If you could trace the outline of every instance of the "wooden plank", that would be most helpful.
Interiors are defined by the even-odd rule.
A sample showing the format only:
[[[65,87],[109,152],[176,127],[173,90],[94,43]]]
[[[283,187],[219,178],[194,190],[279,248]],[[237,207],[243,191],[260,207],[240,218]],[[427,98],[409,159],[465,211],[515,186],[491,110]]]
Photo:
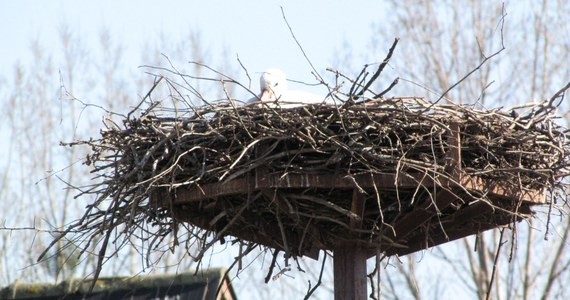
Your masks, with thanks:
[[[438,222],[438,229],[445,228],[445,232],[440,230],[432,231],[429,232],[429,238],[425,230],[417,230],[412,234],[407,237],[405,243],[409,247],[404,249],[395,247],[386,249],[386,253],[404,255],[449,241],[452,231],[455,229],[456,236],[466,236],[469,229],[463,229],[463,224],[471,222],[473,217],[491,213],[493,211],[490,205],[482,201],[479,201],[472,205],[453,214],[447,218],[442,218],[435,221]],[[469,234],[480,232],[482,229],[479,227],[474,227]]]
[[[455,240],[466,237],[465,230],[459,229],[449,228],[444,235],[440,228],[439,233],[433,232],[428,236],[424,235],[418,240],[409,241],[407,244],[408,248],[397,248],[387,249],[384,254],[388,256],[394,255],[396,254],[401,256],[409,254]],[[478,224],[469,235],[486,231],[490,229],[496,228],[499,226],[492,224]]]
[[[330,174],[291,174],[283,176],[275,174],[266,174],[262,177],[248,177],[240,178],[227,182],[205,184],[193,189],[178,189],[176,203],[199,201],[206,199],[212,199],[217,197],[249,193],[263,189],[286,188],[310,188],[333,189],[349,189],[360,188],[371,191],[375,187],[379,190],[395,190],[397,184],[400,189],[415,189],[420,183],[429,189],[433,188],[433,180],[423,174],[405,175],[399,176],[397,181],[395,174],[384,173],[386,174],[363,175],[355,176],[354,179],[346,177],[340,178]],[[507,187],[497,184],[491,185],[477,176],[462,175],[459,183],[467,190],[471,192],[481,191],[490,195],[496,195],[508,198],[517,198],[530,203],[542,204],[546,202],[546,195],[545,190],[522,190],[518,188]],[[449,182],[450,187],[454,185]]]
[[[418,179],[422,176],[409,176],[401,175],[396,179],[396,174],[386,173],[381,174],[365,175],[359,175],[351,177],[347,176],[340,176],[332,174],[290,174],[283,176],[275,174],[269,174],[263,178],[258,178],[258,186],[268,188],[321,188],[332,189],[352,189],[356,188],[371,189],[375,186],[380,189],[394,189],[398,186],[401,188],[415,188],[418,184]]]
[[[301,249],[301,232],[293,231],[287,231],[287,237],[289,245],[285,247],[282,237],[282,233],[276,220],[267,220],[258,218],[258,215],[245,211],[241,213],[241,218],[248,220],[258,220],[256,228],[253,224],[242,224],[231,226],[225,231],[225,235],[232,236],[248,241],[253,241],[258,244],[283,251],[289,250],[295,255],[303,255],[317,260],[318,258],[320,249],[325,247],[322,245],[316,244],[309,233],[303,242],[303,249]],[[218,228],[214,224],[210,224],[212,218],[206,217],[197,217],[194,212],[182,205],[178,205],[173,208],[172,212],[177,220],[191,224],[206,230],[217,232]],[[297,248],[290,246],[296,244]]]
[[[178,189],[176,203],[190,202],[216,198],[216,197],[250,193],[256,191],[280,188],[309,188],[332,189],[350,189],[361,188],[367,190],[373,190],[375,185],[379,190],[395,190],[397,185],[401,188],[416,188],[420,183],[426,187],[433,186],[433,181],[423,175],[411,176],[399,176],[397,182],[395,174],[387,174],[362,175],[354,176],[354,178],[342,177],[340,178],[331,174],[289,174],[284,176],[277,174],[265,174],[261,176],[238,178],[228,182],[224,182],[205,184],[193,189]]]
[[[423,229],[415,231],[407,237],[405,243],[409,247],[405,248],[399,248],[393,247],[385,250],[385,254],[389,256],[395,254],[404,255],[452,241],[488,230],[509,224],[513,222],[513,217],[517,220],[522,220],[521,216],[516,217],[505,212],[498,211],[488,204],[483,201],[479,201],[462,209],[451,215],[437,220],[433,218],[432,222],[436,222],[430,228],[428,233]],[[523,215],[531,215],[531,210],[529,205],[525,205],[520,207],[519,213]],[[488,222],[480,222],[482,217],[490,219]]]
[[[176,203],[180,204],[181,203],[198,201],[206,199],[214,199],[218,197],[223,196],[242,194],[246,194],[254,191],[255,189],[253,177],[245,177],[243,178],[239,178],[228,182],[204,184],[192,189],[177,189]]]
[[[486,193],[492,196],[500,196],[512,199],[519,199],[522,201],[537,204],[546,204],[546,189],[535,190],[531,190],[519,187],[520,186],[507,186],[486,181],[477,176],[463,176],[460,182],[463,187],[469,191],[474,192]]]
[[[397,221],[392,230],[389,229],[384,232],[384,236],[398,243],[406,238],[407,235],[415,231],[419,227],[430,219],[458,198],[448,190],[440,190],[435,194],[433,202],[429,199],[425,199],[423,203],[419,204],[414,210],[406,214]]]
[[[359,219],[351,218],[349,222],[349,226],[354,229],[361,229],[364,217],[366,199],[365,194],[361,193],[358,189],[354,189],[352,199],[351,211],[353,215],[358,216]]]

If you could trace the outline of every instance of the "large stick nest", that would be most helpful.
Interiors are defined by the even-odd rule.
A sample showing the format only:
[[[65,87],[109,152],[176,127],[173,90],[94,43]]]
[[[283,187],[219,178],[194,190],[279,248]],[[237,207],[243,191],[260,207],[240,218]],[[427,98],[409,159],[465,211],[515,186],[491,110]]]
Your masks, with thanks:
[[[298,255],[309,253],[311,249],[331,249],[339,242],[357,242],[392,253],[408,253],[406,242],[390,234],[397,222],[418,207],[427,211],[426,202],[434,202],[438,191],[444,187],[456,197],[449,207],[441,207],[434,217],[440,220],[456,218],[453,214],[478,202],[491,209],[496,214],[476,216],[462,224],[463,236],[530,216],[529,204],[545,203],[544,192],[563,188],[561,179],[567,172],[569,151],[565,129],[553,121],[551,114],[534,107],[528,115],[518,116],[498,110],[480,110],[458,105],[435,105],[420,98],[389,98],[342,106],[318,105],[287,109],[226,105],[197,109],[192,117],[164,117],[154,105],[139,117],[124,120],[124,129],[109,125],[100,139],[86,141],[93,149],[88,159],[102,180],[88,192],[98,195],[84,221],[75,228],[88,234],[100,228],[114,229],[126,224],[125,232],[133,232],[144,224],[152,224],[154,240],[178,230],[180,220],[203,228],[202,245],[210,245],[227,234],[240,237]],[[257,188],[255,184],[224,193],[219,190],[240,179],[259,178],[261,172],[266,177],[277,176],[272,189]],[[322,184],[313,189],[310,184],[298,185],[284,182],[298,174],[331,176],[346,183]],[[450,168],[450,159],[452,128],[458,128],[461,148],[461,168]],[[362,220],[350,209],[355,188],[367,200]],[[373,189],[358,180],[373,175],[389,178],[393,182],[381,182]],[[438,222],[424,228],[422,244],[429,245],[425,234],[440,227]],[[458,178],[478,178],[476,185],[468,185]],[[351,218],[362,222],[361,228],[350,228]],[[399,180],[411,179],[412,185],[397,186]],[[178,194],[194,191],[188,201]],[[502,191],[519,191],[511,195],[501,195],[497,187]],[[216,196],[208,195],[213,183]]]
[[[531,205],[552,204],[562,195],[568,170],[570,149],[566,129],[554,120],[555,102],[562,97],[561,92],[543,103],[520,106],[525,112],[479,109],[464,105],[435,103],[416,97],[376,98],[355,103],[353,95],[341,105],[313,105],[287,109],[263,106],[238,106],[232,101],[222,104],[188,108],[184,118],[145,97],[140,106],[148,105],[137,117],[125,116],[122,127],[109,122],[99,138],[70,144],[87,144],[92,148],[86,162],[97,176],[92,187],[82,189],[79,196],[94,195],[94,201],[87,208],[83,218],[70,226],[57,240],[74,233],[76,242],[82,240],[86,248],[102,236],[99,269],[110,242],[131,243],[134,236],[150,252],[167,247],[172,250],[184,242],[186,248],[197,246],[194,256],[199,261],[215,242],[225,242],[226,235],[244,247],[241,253],[246,254],[258,245],[283,251],[292,256],[308,255],[315,258],[319,250],[329,250],[348,243],[387,255],[406,254],[455,239],[531,217]]]

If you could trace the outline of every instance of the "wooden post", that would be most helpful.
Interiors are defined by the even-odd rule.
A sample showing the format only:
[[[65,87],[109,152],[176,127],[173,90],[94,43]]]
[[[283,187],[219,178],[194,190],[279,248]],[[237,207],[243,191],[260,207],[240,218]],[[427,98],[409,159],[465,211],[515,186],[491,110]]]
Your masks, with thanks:
[[[366,285],[367,271],[366,264],[368,253],[360,245],[348,243],[342,243],[333,248],[334,282],[334,300],[363,300],[367,298],[367,283]],[[361,228],[364,215],[365,203],[364,195],[360,193],[357,189],[354,189],[352,202],[351,211],[357,218],[352,217],[349,222],[351,228],[357,229]]]
[[[362,300],[367,299],[367,286],[366,282],[367,274],[366,264],[367,258],[367,253],[361,248],[355,245],[350,245],[346,244],[335,248],[333,252],[334,275],[334,300]]]

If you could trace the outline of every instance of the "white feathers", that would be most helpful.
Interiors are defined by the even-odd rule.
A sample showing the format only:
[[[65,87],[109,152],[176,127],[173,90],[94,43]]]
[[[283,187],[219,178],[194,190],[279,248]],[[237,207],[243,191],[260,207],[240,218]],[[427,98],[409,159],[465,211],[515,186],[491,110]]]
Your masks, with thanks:
[[[263,73],[260,78],[260,87],[261,91],[260,95],[247,101],[247,104],[261,102],[271,107],[276,107],[287,108],[298,107],[309,104],[331,103],[331,100],[325,97],[304,91],[294,90],[288,90],[287,81],[285,74],[280,69],[270,68]]]

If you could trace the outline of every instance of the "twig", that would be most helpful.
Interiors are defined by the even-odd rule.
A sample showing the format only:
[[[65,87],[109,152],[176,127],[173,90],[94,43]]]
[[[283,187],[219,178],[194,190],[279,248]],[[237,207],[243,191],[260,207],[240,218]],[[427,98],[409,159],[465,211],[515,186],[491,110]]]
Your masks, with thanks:
[[[375,73],[374,73],[370,79],[356,96],[355,99],[362,97],[365,92],[369,90],[370,86],[374,83],[390,60],[393,54],[397,44],[399,40],[399,38],[395,38],[391,48],[390,48],[386,57],[379,66]]]
[[[324,82],[324,80],[312,63],[305,51],[296,37],[285,15],[283,7],[282,6],[280,7],[283,19],[285,22],[287,26],[292,37],[302,53],[304,57],[311,67],[314,73],[319,79],[320,82]]]
[[[381,98],[387,93],[394,87],[398,84],[399,80],[399,78],[396,78],[390,85],[389,87],[380,93],[374,96],[374,98]]]
[[[274,250],[273,255],[272,261],[271,261],[268,272],[265,278],[265,283],[268,283],[272,277],[273,273],[273,270],[275,266],[278,255],[280,251],[278,250]]]
[[[322,282],[322,278],[325,267],[326,260],[327,256],[326,252],[322,261],[321,269],[319,275],[318,280],[314,287],[311,288],[310,280],[309,283],[309,288],[304,298],[304,300],[306,300],[310,298],[311,296],[321,284]]]

